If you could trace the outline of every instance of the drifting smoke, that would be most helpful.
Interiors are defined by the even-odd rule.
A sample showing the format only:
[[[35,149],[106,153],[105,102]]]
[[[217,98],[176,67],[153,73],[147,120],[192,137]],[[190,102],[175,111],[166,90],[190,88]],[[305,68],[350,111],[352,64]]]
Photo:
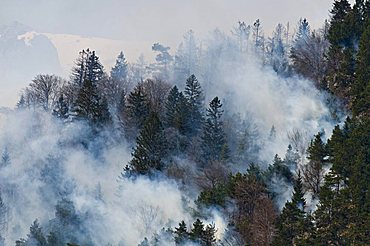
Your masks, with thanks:
[[[292,144],[288,138],[288,134],[296,129],[300,129],[307,136],[303,136],[306,140],[306,144],[314,135],[323,130],[327,133],[331,133],[335,123],[330,115],[330,112],[325,102],[327,96],[315,88],[312,81],[295,77],[291,78],[279,77],[271,67],[262,65],[259,58],[251,53],[247,53],[245,58],[236,62],[230,62],[221,64],[219,68],[221,72],[217,72],[223,77],[215,83],[210,86],[206,91],[210,97],[217,95],[224,100],[226,107],[225,111],[230,111],[235,113],[239,113],[247,120],[253,120],[258,127],[259,131],[265,140],[265,145],[260,153],[260,159],[264,162],[270,164],[274,155],[284,156],[289,144]],[[276,130],[276,135],[270,136],[272,126]]]
[[[66,125],[46,113],[31,111],[21,111],[2,114],[2,126],[0,132],[0,148],[8,152],[10,159],[8,163],[1,166],[0,183],[2,197],[7,207],[7,229],[1,232],[6,241],[6,245],[13,245],[16,240],[27,235],[30,226],[36,218],[47,232],[47,222],[55,217],[55,207],[59,199],[67,198],[73,202],[77,213],[88,215],[83,223],[87,233],[82,238],[91,238],[95,245],[104,245],[108,243],[128,245],[138,244],[144,237],[150,237],[161,228],[177,226],[180,221],[192,222],[191,209],[185,201],[194,200],[184,196],[175,183],[164,179],[151,180],[142,176],[134,180],[118,178],[123,166],[128,162],[131,157],[129,151],[124,143],[116,143],[108,133],[103,134],[87,146],[82,146],[81,142],[89,137],[89,127],[81,123],[70,123]],[[214,222],[221,233],[225,225],[219,215],[209,221]]]
[[[85,215],[83,221],[86,234],[80,237],[90,238],[95,245],[113,244],[132,245],[138,244],[145,237],[150,238],[162,228],[175,227],[183,219],[189,226],[194,220],[192,213],[194,204],[187,201],[194,201],[196,197],[181,189],[175,182],[165,178],[155,178],[139,177],[135,179],[119,178],[122,169],[131,159],[130,150],[127,144],[116,137],[117,133],[103,132],[94,137],[88,125],[82,122],[62,123],[47,113],[28,110],[3,113],[0,131],[0,149],[7,153],[9,160],[0,167],[0,182],[1,194],[7,207],[7,228],[0,232],[6,239],[6,244],[10,245],[18,239],[27,235],[30,226],[36,218],[48,233],[48,222],[55,217],[55,207],[59,201],[66,198],[73,202],[77,214]],[[258,160],[263,168],[270,164],[275,154],[284,155],[291,141],[287,135],[296,128],[308,135],[302,137],[304,148],[308,145],[307,140],[321,130],[330,133],[333,126],[329,110],[325,103],[326,96],[319,92],[310,81],[295,77],[285,78],[279,76],[268,66],[263,65],[255,52],[236,52],[235,45],[226,37],[224,41],[210,42],[207,47],[202,70],[198,77],[204,89],[207,101],[216,96],[223,98],[225,112],[241,114],[241,118],[258,126],[259,138],[261,138]],[[276,202],[279,208],[290,198],[292,187],[275,176],[271,182],[272,189],[278,196]],[[227,226],[221,214],[214,209],[206,223],[215,223],[218,238],[221,238]],[[242,163],[244,172],[249,163]],[[277,133],[271,134],[272,126]],[[188,164],[188,160],[180,160]]]

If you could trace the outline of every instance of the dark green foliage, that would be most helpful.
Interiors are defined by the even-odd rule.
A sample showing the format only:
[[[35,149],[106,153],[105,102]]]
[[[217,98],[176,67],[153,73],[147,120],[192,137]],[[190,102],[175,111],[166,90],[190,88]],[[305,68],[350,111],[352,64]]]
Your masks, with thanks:
[[[95,83],[89,80],[85,80],[82,87],[79,92],[77,97],[73,111],[74,114],[77,119],[81,119],[86,120],[94,126],[100,127],[111,124],[111,117],[109,111],[107,102],[105,98],[101,98],[98,93]]]
[[[368,233],[370,229],[370,224],[368,219],[370,215],[370,198],[369,194],[370,187],[369,183],[370,171],[370,144],[369,140],[370,126],[370,122],[367,118],[347,119],[346,123],[342,129],[336,127],[330,140],[328,146],[332,167],[329,173],[325,178],[325,183],[319,194],[320,204],[317,210],[314,214],[314,219],[316,222],[315,232],[317,240],[323,244],[344,245],[368,245],[370,241],[370,237]]]
[[[210,224],[205,227],[205,228],[202,239],[202,245],[207,246],[211,246],[215,244],[213,243],[216,243],[215,233],[216,233],[215,225],[214,224]]]
[[[193,224],[193,226],[190,233],[190,239],[195,242],[200,243],[204,235],[204,226],[203,222],[199,219],[197,219]]]
[[[163,161],[166,157],[167,151],[167,147],[166,141],[163,130],[162,124],[157,114],[155,113],[151,113],[145,123],[143,128],[140,133],[137,139],[137,145],[132,153],[133,159],[129,162],[129,170],[135,174],[151,174],[155,170],[159,171],[163,169],[164,165],[164,161]]]
[[[179,92],[177,87],[175,85],[170,91],[165,104],[166,114],[166,118],[165,122],[167,127],[172,127],[178,130],[181,134],[185,135],[190,133],[192,129],[191,128],[191,124],[189,121],[191,117],[189,108],[189,104],[187,100],[184,96],[182,92]]]
[[[189,114],[190,118],[189,120],[192,131],[193,134],[197,134],[201,129],[202,127],[203,117],[203,113],[202,113],[204,97],[200,84],[195,76],[196,75],[192,75],[187,79],[186,83],[184,93],[185,98],[188,100],[189,106]]]
[[[370,44],[369,46],[370,40],[370,18],[366,24],[364,31],[362,34],[359,45],[359,51],[357,56],[356,67],[355,83],[353,84],[352,91],[353,101],[352,110],[355,115],[365,114],[369,116],[370,114]]]
[[[320,191],[321,186],[324,178],[324,171],[323,169],[327,162],[328,155],[326,146],[322,140],[322,133],[318,133],[315,137],[315,139],[311,141],[310,145],[307,150],[309,162],[302,167],[304,184],[306,189],[313,192],[314,196],[317,196]]]
[[[223,110],[221,109],[222,105],[217,96],[210,103],[206,113],[207,117],[203,127],[202,146],[202,156],[203,160],[201,161],[207,164],[211,161],[223,161],[228,159],[229,150],[227,145],[223,128],[223,124],[221,120],[221,115],[222,117]]]
[[[289,167],[285,161],[284,159],[284,161],[276,154],[274,158],[273,164],[269,166],[267,172],[266,170],[266,175],[267,179],[271,179],[275,174],[275,176],[283,178],[286,182],[291,183],[293,180],[293,175]]]
[[[187,231],[187,227],[185,222],[183,221],[182,220],[179,224],[179,227],[175,228],[175,239],[176,245],[184,245],[189,238],[189,233]]]
[[[98,57],[95,55],[95,51],[90,51],[88,48],[85,52],[85,50],[80,51],[80,56],[77,60],[76,65],[72,70],[71,80],[74,87],[77,90],[82,87],[85,80],[88,80],[94,83],[95,83],[105,78],[103,67],[100,62]]]
[[[128,96],[127,99],[125,114],[125,119],[124,117],[125,124],[126,136],[130,139],[135,139],[137,136],[137,132],[141,130],[147,117],[148,117],[150,109],[149,108],[149,102],[147,96],[144,91],[143,86],[139,83],[134,89]]]
[[[297,241],[304,237],[304,233],[307,229],[306,214],[304,210],[306,202],[305,202],[303,190],[302,179],[299,172],[294,184],[294,189],[293,196],[291,201],[286,203],[280,216],[277,223],[278,231],[277,235],[274,241],[274,245],[296,245]]]

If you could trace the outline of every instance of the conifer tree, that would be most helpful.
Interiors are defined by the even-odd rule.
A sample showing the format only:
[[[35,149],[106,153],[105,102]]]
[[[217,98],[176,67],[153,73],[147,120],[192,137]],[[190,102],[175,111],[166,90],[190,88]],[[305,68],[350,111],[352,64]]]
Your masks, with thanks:
[[[202,111],[204,98],[202,90],[200,84],[195,76],[196,75],[192,75],[187,79],[185,88],[184,93],[185,98],[188,100],[189,106],[189,111],[190,120],[189,118],[190,125],[192,129],[192,133],[196,135],[201,129],[203,120],[203,116]]]
[[[176,245],[184,245],[188,239],[189,237],[189,233],[187,231],[187,227],[185,222],[183,221],[182,220],[179,224],[179,227],[175,228],[175,241]]]
[[[128,64],[124,55],[122,51],[121,51],[116,60],[116,64],[115,65],[112,69],[110,73],[110,75],[112,79],[121,83],[123,83],[127,80],[128,70]]]
[[[59,118],[64,119],[68,118],[69,114],[68,116],[69,109],[66,101],[65,100],[63,95],[61,95],[58,100],[54,109],[53,110],[53,115],[54,115]]]
[[[324,172],[323,170],[324,166],[327,162],[327,149],[321,138],[322,138],[322,133],[318,133],[315,137],[315,139],[311,141],[310,145],[307,149],[309,162],[302,168],[303,172],[303,176],[304,184],[307,190],[309,190],[313,192],[316,197],[320,191],[321,186],[324,178]]]
[[[203,161],[206,163],[210,161],[217,161],[226,160],[228,157],[228,149],[223,128],[223,124],[221,120],[221,115],[222,117],[223,110],[221,109],[222,105],[218,97],[215,97],[210,103],[206,113],[207,118],[204,125],[202,140],[202,147],[201,145],[203,156]]]
[[[215,226],[214,224],[210,224],[205,227],[205,228],[202,239],[202,245],[207,246],[211,246],[215,244],[216,240],[215,234],[216,232]]]
[[[100,97],[97,90],[96,84],[89,80],[85,80],[83,85],[78,94],[74,107],[73,111],[74,115],[77,119],[83,119],[88,121],[94,126],[101,127],[107,125],[111,123],[111,117],[109,112],[108,105],[106,99]]]
[[[31,226],[30,229],[30,234],[28,234],[28,239],[27,237],[26,245],[32,245],[43,246],[47,246],[47,242],[45,236],[44,236],[41,228],[37,220],[35,220]]]
[[[139,174],[143,175],[147,174],[151,174],[155,171],[159,171],[163,169],[164,165],[164,158],[166,158],[167,149],[166,145],[166,141],[163,130],[162,124],[157,114],[155,113],[151,113],[145,123],[137,139],[137,144],[132,154],[133,158],[130,162],[128,171],[134,174]]]
[[[178,90],[177,86],[174,86],[169,92],[167,99],[165,103],[166,115],[166,120],[165,122],[167,127],[174,127],[175,120],[176,116],[176,113],[178,105],[180,93]]]
[[[356,69],[355,82],[351,89],[351,93],[353,98],[352,112],[356,115],[364,114],[370,116],[370,49],[369,45],[370,39],[370,19],[368,19],[361,37],[359,45],[359,51],[357,57]]]
[[[286,203],[278,220],[278,232],[276,237],[274,241],[274,245],[295,245],[296,241],[303,237],[304,232],[307,228],[304,227],[307,225],[306,218],[306,214],[304,210],[306,203],[304,197],[302,179],[299,171],[298,176],[295,182],[294,187],[293,196],[291,201]]]
[[[126,134],[129,139],[134,139],[137,137],[137,133],[141,130],[147,117],[148,117],[150,109],[149,108],[149,102],[147,96],[144,91],[143,86],[140,84],[135,87],[133,91],[128,95],[127,100],[125,107],[125,119],[124,117],[125,122]]]
[[[204,226],[203,222],[199,219],[197,219],[193,224],[193,226],[190,233],[190,239],[195,242],[201,243],[201,239],[203,238],[204,234]]]
[[[180,93],[175,85],[170,91],[167,100],[165,104],[166,112],[166,127],[173,127],[177,129],[181,134],[185,135],[191,132],[190,122],[189,121],[191,116],[190,115],[189,104],[181,91]]]

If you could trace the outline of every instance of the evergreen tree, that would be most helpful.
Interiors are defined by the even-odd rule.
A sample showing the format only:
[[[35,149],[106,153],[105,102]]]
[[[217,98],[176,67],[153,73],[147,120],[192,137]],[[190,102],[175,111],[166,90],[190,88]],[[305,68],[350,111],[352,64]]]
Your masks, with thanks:
[[[17,103],[16,107],[18,108],[16,109],[22,109],[26,108],[27,105],[26,104],[25,98],[23,94],[22,94],[18,102]]]
[[[59,98],[53,111],[53,115],[57,116],[59,118],[64,119],[68,118],[69,114],[68,116],[69,109],[67,103],[64,99],[63,95],[62,94]]]
[[[101,127],[107,125],[111,123],[111,117],[109,111],[107,102],[105,98],[102,99],[99,95],[95,83],[89,80],[85,80],[84,84],[78,94],[73,111],[75,117],[86,120],[93,124],[93,126]]]
[[[201,241],[204,235],[204,226],[203,222],[199,219],[197,219],[193,224],[193,226],[190,233],[190,239],[195,242],[201,243]]]
[[[267,170],[266,175],[268,179],[272,179],[273,176],[281,177],[282,178],[288,183],[292,183],[293,179],[293,175],[286,162],[284,161],[276,154],[274,158],[273,164],[269,166]]]
[[[195,76],[196,75],[192,75],[187,79],[185,88],[184,93],[185,98],[188,100],[189,106],[189,111],[190,120],[189,118],[190,125],[192,129],[192,133],[195,135],[199,132],[202,126],[203,118],[203,116],[202,111],[204,98],[202,90],[200,84]]]
[[[85,80],[88,80],[93,82],[94,83],[95,83],[104,79],[105,79],[106,75],[105,76],[103,65],[100,63],[99,58],[100,57],[96,56],[95,51],[91,51],[87,50],[88,54],[88,57],[86,67],[87,68],[86,73]]]
[[[203,162],[207,164],[208,162],[213,161],[217,161],[226,160],[228,157],[228,149],[223,128],[223,124],[221,120],[221,115],[222,117],[223,110],[221,109],[222,105],[218,97],[215,97],[210,103],[206,113],[207,118],[205,122],[204,127],[202,139],[202,147],[201,145],[203,156]]]
[[[176,245],[184,245],[188,239],[189,237],[189,233],[187,231],[187,227],[185,222],[183,221],[182,220],[179,224],[179,227],[175,228],[175,239]]]
[[[170,91],[166,103],[165,101],[166,115],[166,126],[176,128],[180,133],[184,135],[191,132],[190,122],[189,124],[190,115],[189,104],[181,91],[180,93],[175,85]]]
[[[127,80],[128,72],[128,64],[124,55],[122,51],[121,51],[116,60],[116,64],[115,65],[112,69],[110,73],[110,75],[112,79],[121,83],[123,83]]]
[[[180,92],[178,90],[177,86],[174,86],[169,92],[167,99],[165,103],[166,114],[166,118],[165,122],[167,127],[174,127],[175,123],[176,113],[179,101]]]
[[[175,81],[183,81],[188,78],[192,74],[196,74],[199,70],[199,49],[197,46],[194,33],[191,29],[184,35],[183,41],[180,45],[177,52],[176,52],[174,65]]]
[[[297,240],[300,240],[304,235],[304,233],[307,228],[306,214],[304,210],[306,203],[304,197],[302,181],[301,175],[299,171],[298,176],[294,184],[294,188],[292,200],[286,203],[278,220],[278,232],[273,244],[276,245],[296,245]]]
[[[133,91],[128,95],[127,100],[125,112],[125,122],[126,134],[129,139],[135,139],[137,136],[137,132],[141,130],[143,126],[145,121],[149,114],[149,102],[147,96],[144,91],[142,84],[140,84],[135,87]]]
[[[215,226],[214,224],[210,224],[205,227],[205,228],[202,239],[202,245],[207,246],[211,246],[215,244],[216,240],[215,234],[216,232]]]
[[[25,245],[30,245],[43,246],[47,246],[47,242],[45,236],[44,236],[41,228],[37,220],[35,220],[31,226],[30,229],[30,234],[28,234],[28,237]]]
[[[293,149],[290,143],[289,145],[285,155],[284,162],[291,171],[293,171],[297,169],[297,166],[299,162],[300,157],[297,150],[293,150]]]
[[[300,43],[300,42],[305,40],[309,37],[310,33],[310,26],[306,18],[302,19],[301,18],[298,25],[298,29],[295,40],[296,43]]]
[[[282,75],[287,75],[289,71],[288,60],[288,58],[285,45],[283,41],[283,37],[285,30],[285,29],[282,24],[278,24],[275,30],[273,38],[271,40],[269,53],[270,57],[270,63],[273,69],[277,74]]]
[[[134,174],[140,174],[144,175],[153,173],[155,170],[159,171],[163,169],[164,165],[163,159],[166,158],[167,148],[166,141],[163,130],[162,125],[158,116],[156,113],[151,113],[145,123],[137,139],[137,144],[132,154],[133,158],[130,162],[128,167],[130,172]]]
[[[357,57],[356,69],[355,82],[351,88],[351,92],[353,99],[352,111],[354,115],[358,115],[363,114],[370,115],[370,49],[369,45],[370,39],[370,18],[367,22],[361,37],[359,45],[359,51]]]
[[[92,51],[89,49],[86,50],[82,50],[78,59],[77,59],[75,67],[74,66],[72,70],[71,81],[75,89],[80,89],[83,85],[85,80],[89,80],[94,83],[100,81],[106,77],[104,71],[103,67],[99,60],[99,57],[96,56],[95,51]]]
[[[307,190],[309,190],[313,192],[315,196],[320,192],[320,188],[322,184],[324,177],[324,173],[323,169],[325,164],[327,163],[327,159],[328,155],[326,146],[322,140],[322,133],[318,133],[315,137],[315,139],[311,141],[310,145],[307,149],[309,162],[302,168],[303,172],[303,176],[304,184]]]

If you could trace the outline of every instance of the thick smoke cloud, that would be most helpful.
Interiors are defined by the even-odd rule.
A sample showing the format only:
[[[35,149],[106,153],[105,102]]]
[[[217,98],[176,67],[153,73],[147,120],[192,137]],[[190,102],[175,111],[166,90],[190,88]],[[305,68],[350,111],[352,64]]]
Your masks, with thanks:
[[[90,237],[96,245],[104,245],[108,243],[128,245],[138,244],[144,237],[150,237],[163,227],[175,227],[182,219],[189,223],[193,220],[190,212],[192,204],[187,201],[195,200],[185,196],[180,190],[175,182],[164,179],[150,179],[143,177],[132,180],[124,178],[119,178],[120,173],[131,157],[125,143],[117,143],[112,136],[106,133],[87,145],[80,144],[89,138],[89,127],[81,123],[71,123],[63,124],[45,112],[25,111],[16,111],[1,114],[0,149],[9,154],[10,161],[3,163],[0,169],[0,182],[1,194],[7,208],[7,228],[0,233],[6,240],[6,245],[13,245],[16,240],[27,235],[32,222],[37,219],[47,232],[47,222],[55,217],[55,206],[60,199],[67,198],[72,201],[78,214],[87,215],[83,225],[87,228],[87,234],[80,237]],[[224,223],[219,216],[209,220],[217,224]],[[220,226],[220,231],[225,225]]]

